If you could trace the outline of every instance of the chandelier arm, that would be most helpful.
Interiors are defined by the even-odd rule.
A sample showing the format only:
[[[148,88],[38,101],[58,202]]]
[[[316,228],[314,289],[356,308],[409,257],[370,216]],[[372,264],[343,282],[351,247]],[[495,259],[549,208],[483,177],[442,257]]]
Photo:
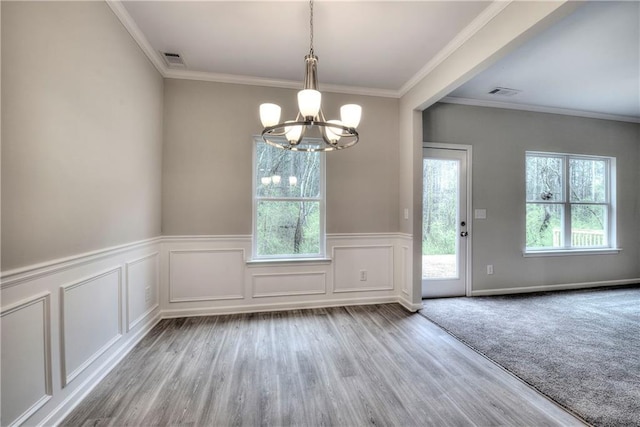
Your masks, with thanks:
[[[305,117],[299,110],[294,121],[287,121],[264,127],[261,135],[264,142],[272,146],[285,150],[305,152],[323,152],[341,150],[355,145],[359,140],[359,135],[355,128],[345,126],[338,120],[327,121],[321,108],[317,110],[313,108],[315,102],[320,103],[320,98],[313,92],[302,94],[302,90],[299,94],[299,108],[301,102],[305,105],[304,112],[318,111],[315,117],[310,115]],[[317,65],[318,59],[314,53],[314,30],[313,23],[314,19],[313,0],[309,0],[309,35],[310,47],[309,54],[305,58],[305,76],[303,90],[319,91],[317,75]],[[321,138],[315,139],[310,143],[304,143],[305,136],[314,128],[320,133]],[[298,132],[295,126],[300,126],[298,138],[294,141],[289,141],[289,137],[294,137]],[[263,123],[274,123],[264,118]],[[359,121],[360,112],[358,110],[358,119],[352,122]],[[269,138],[277,136],[277,140]],[[329,139],[335,136],[334,140]],[[280,111],[278,106],[278,116]]]
[[[304,152],[326,152],[344,149],[355,145],[359,140],[359,135],[355,128],[350,128],[343,125],[318,121],[304,120],[306,121],[285,122],[264,128],[261,135],[263,140],[270,145],[285,150]],[[318,127],[321,134],[324,145],[320,147],[299,145],[308,127]],[[278,142],[268,138],[272,136],[277,137],[286,136],[285,127],[291,127],[293,126],[303,126],[302,135],[297,143],[293,144],[289,141]],[[341,130],[340,137],[348,139],[348,142],[343,139],[334,143],[326,138],[326,128],[331,128],[333,133],[337,135],[337,130]]]
[[[295,143],[294,143],[290,141],[290,145],[294,146],[298,146],[302,140],[303,140],[307,130],[307,126],[302,126],[302,128],[300,134],[300,135]]]
[[[324,122],[325,121],[306,120],[302,121],[298,120],[297,121],[277,123],[276,125],[265,127],[261,134],[268,134],[272,136],[279,136],[284,135],[284,127],[303,126],[305,127],[312,126],[323,128],[341,129],[344,133],[339,136],[352,137],[359,135],[355,128],[350,128],[341,124]],[[275,132],[279,129],[283,130],[280,132]]]
[[[323,111],[321,107],[318,114],[318,121],[321,122],[327,122],[323,113]]]
[[[327,145],[331,147],[333,147],[337,146],[337,142],[334,143],[327,138],[326,133],[325,131],[320,131],[323,142]]]

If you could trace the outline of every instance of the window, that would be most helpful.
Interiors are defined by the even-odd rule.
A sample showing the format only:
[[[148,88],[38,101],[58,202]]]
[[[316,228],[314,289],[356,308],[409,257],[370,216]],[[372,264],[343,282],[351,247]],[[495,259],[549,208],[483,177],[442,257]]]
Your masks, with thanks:
[[[325,158],[323,153],[315,152],[296,152],[284,150],[266,144],[260,137],[256,137],[254,157],[253,259],[323,258],[325,254],[325,215],[324,184]]]
[[[565,251],[604,248],[611,248],[615,244],[613,233],[614,209],[612,189],[612,171],[615,164],[615,158],[533,152],[526,153],[526,252],[543,251]]]

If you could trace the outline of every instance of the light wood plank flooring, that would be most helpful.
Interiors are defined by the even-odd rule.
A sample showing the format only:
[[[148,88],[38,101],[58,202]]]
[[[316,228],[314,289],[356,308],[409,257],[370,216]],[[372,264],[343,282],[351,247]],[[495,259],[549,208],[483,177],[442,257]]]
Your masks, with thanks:
[[[397,304],[379,305],[162,320],[64,421],[62,425],[180,425],[203,426],[252,425],[340,425],[501,426],[583,425],[581,422],[496,365],[476,353],[421,316],[407,312]]]

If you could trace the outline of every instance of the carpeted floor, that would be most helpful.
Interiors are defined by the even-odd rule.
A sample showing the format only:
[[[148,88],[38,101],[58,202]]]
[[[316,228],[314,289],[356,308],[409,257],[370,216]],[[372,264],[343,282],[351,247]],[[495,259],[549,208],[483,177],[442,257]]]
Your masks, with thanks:
[[[574,412],[595,426],[640,426],[640,284],[636,286],[489,297],[455,298],[424,300],[424,309],[419,312],[479,352],[496,362],[563,406]]]

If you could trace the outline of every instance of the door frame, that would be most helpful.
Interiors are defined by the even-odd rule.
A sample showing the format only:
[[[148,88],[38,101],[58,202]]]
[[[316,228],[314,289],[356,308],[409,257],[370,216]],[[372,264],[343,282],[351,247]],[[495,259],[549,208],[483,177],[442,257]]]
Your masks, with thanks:
[[[472,146],[467,144],[456,144],[448,143],[428,142],[424,141],[421,148],[440,149],[444,149],[462,151],[466,154],[467,171],[467,204],[467,210],[466,214],[467,218],[467,230],[468,232],[466,250],[465,283],[465,293],[467,297],[472,296],[473,260],[472,256],[473,242],[473,225],[472,188]],[[422,225],[420,231],[420,241],[422,238]]]

